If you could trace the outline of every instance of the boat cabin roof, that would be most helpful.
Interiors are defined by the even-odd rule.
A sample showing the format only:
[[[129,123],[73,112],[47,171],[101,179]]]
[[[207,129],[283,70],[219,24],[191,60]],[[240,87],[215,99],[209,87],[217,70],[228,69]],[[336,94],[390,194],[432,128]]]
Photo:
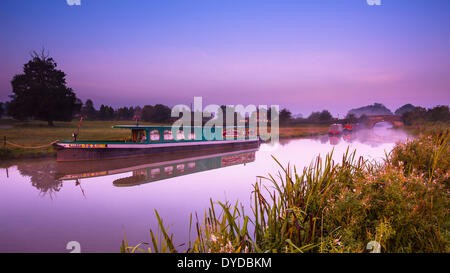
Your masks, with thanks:
[[[115,125],[111,127],[117,129],[139,129],[143,130],[162,129],[170,129],[173,127],[171,126],[167,126],[147,125]],[[227,128],[250,128],[246,126],[234,126],[232,127],[224,127]],[[184,126],[184,127],[195,128],[204,128],[201,126]],[[183,126],[181,126],[180,129],[183,128]],[[224,126],[220,127],[221,128]]]
[[[138,125],[115,125],[111,127],[113,128],[120,129],[151,129],[160,128],[169,127],[167,126],[156,126]]]

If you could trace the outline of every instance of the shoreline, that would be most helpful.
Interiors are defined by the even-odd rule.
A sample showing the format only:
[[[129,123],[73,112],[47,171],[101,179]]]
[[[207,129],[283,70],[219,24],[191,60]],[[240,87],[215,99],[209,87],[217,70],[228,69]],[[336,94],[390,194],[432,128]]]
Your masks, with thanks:
[[[4,148],[0,148],[0,166],[7,161],[12,160],[23,160],[44,159],[55,159],[56,157],[56,152],[55,150],[51,150],[46,152],[45,151],[41,151],[37,153],[26,153],[17,155],[9,156],[4,157],[2,150],[4,150]],[[312,133],[310,134],[296,135],[280,136],[279,140],[293,139],[297,139],[315,137],[319,136],[326,135],[326,133]],[[25,149],[21,149],[21,151],[27,150]],[[12,150],[7,150],[10,151]]]
[[[77,130],[79,121],[75,120],[68,122],[55,122],[55,127],[49,127],[45,122],[39,121],[30,121],[22,122],[14,120],[6,120],[0,120],[0,142],[0,162],[16,159],[31,159],[52,158],[56,157],[56,152],[51,146],[39,149],[13,147],[12,145],[3,143],[5,136],[7,141],[21,145],[30,147],[48,144],[56,140],[70,139],[73,132]],[[120,140],[128,137],[129,133],[128,131],[113,129],[112,125],[125,125],[132,124],[136,121],[125,121],[84,121],[80,130],[80,136],[79,140]],[[280,127],[279,139],[286,139],[317,136],[317,135],[324,134],[328,131],[329,124],[303,124],[301,125]],[[141,125],[168,125],[166,124],[154,124],[142,122]]]
[[[49,127],[38,121],[31,121],[22,123],[11,120],[1,120],[0,125],[4,128],[0,128],[0,141],[4,142],[2,137],[7,136],[7,140],[18,144],[32,147],[49,143],[57,139],[68,139],[73,131],[77,128],[78,121],[66,122],[57,122],[55,127]],[[133,121],[85,121],[80,131],[83,140],[90,140],[95,139],[106,140],[119,139],[127,136],[129,132],[113,129],[110,127],[115,124],[129,124]],[[45,148],[39,149],[18,148],[7,145],[0,143],[0,163],[10,160],[43,159],[50,159],[56,157],[56,150],[51,146]],[[284,140],[322,136],[327,134],[329,125],[325,124],[303,124],[301,125],[280,127],[279,140]],[[434,127],[429,124],[422,126],[405,126],[401,128],[392,128],[395,130],[399,129],[404,130],[414,135],[420,134],[423,129]],[[42,139],[38,143],[36,139]]]

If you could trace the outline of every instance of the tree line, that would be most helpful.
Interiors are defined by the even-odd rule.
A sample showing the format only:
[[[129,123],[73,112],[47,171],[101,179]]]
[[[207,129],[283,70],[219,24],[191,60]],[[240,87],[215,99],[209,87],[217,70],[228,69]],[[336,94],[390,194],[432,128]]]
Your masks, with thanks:
[[[162,104],[140,106],[122,107],[115,109],[111,106],[101,104],[98,110],[91,99],[86,100],[84,104],[77,98],[75,92],[66,85],[66,74],[57,68],[56,61],[43,51],[39,53],[33,52],[30,60],[23,67],[23,73],[15,75],[11,82],[12,90],[11,101],[4,103],[0,101],[0,118],[5,114],[19,120],[34,119],[47,121],[51,127],[54,121],[70,121],[76,117],[82,117],[91,120],[126,120],[139,119],[146,122],[167,123],[175,120],[171,116],[171,108]],[[401,116],[405,124],[409,125],[419,121],[450,121],[449,107],[443,105],[428,109],[406,104],[395,111],[395,114]],[[340,121],[327,110],[312,112],[307,118],[299,117],[293,117],[291,111],[285,108],[279,112],[279,121],[281,125],[309,123],[327,123]],[[378,114],[394,114],[381,103],[374,104],[350,110],[344,120],[351,123],[359,122],[366,119],[367,115]],[[235,120],[247,119],[241,113],[235,112]],[[258,118],[263,118],[271,122],[270,108],[266,117],[261,117],[258,112]],[[224,119],[227,108],[232,106],[221,105]]]
[[[293,125],[298,124],[339,122],[358,123],[364,123],[370,115],[377,111],[376,114],[389,114],[393,115],[385,106],[379,103],[374,103],[376,104],[350,110],[344,118],[340,119],[332,116],[328,110],[313,112],[306,118],[298,117],[294,118],[288,109],[283,109],[280,113],[280,124],[289,124]],[[400,116],[405,125],[412,125],[424,122],[450,122],[450,113],[449,106],[443,105],[439,105],[428,109],[418,106],[414,106],[411,104],[406,104],[395,111],[395,115]],[[366,108],[369,112],[360,111],[359,114],[356,110],[363,110]],[[384,112],[380,112],[378,108],[383,109]]]
[[[90,120],[129,120],[138,119],[144,121],[160,123],[164,123],[168,122],[172,120],[171,115],[171,109],[167,106],[162,104],[150,105],[145,105],[142,109],[140,106],[122,107],[115,109],[110,106],[101,104],[99,110],[95,109],[94,104],[92,100],[88,99],[85,103],[81,110],[81,115],[86,118]]]
[[[157,122],[162,123],[170,121],[171,110],[168,106],[160,104],[153,105],[145,105],[142,109],[138,106],[134,107],[121,107],[117,109],[107,105],[102,104],[98,110],[94,106],[93,101],[89,99],[83,104],[72,89],[66,86],[66,74],[57,68],[57,63],[43,49],[40,53],[34,52],[31,54],[31,58],[23,67],[23,73],[15,75],[11,81],[12,91],[11,100],[5,103],[0,102],[0,117],[6,114],[14,119],[21,120],[33,119],[47,121],[49,126],[53,126],[53,121],[70,121],[75,117],[82,117],[92,120],[129,120],[139,118],[144,121]]]
[[[450,111],[448,106],[440,105],[435,107],[427,109],[419,106],[415,107],[410,111],[404,112],[402,115],[402,119],[405,125],[414,125],[419,123],[428,122],[446,122],[450,121]]]

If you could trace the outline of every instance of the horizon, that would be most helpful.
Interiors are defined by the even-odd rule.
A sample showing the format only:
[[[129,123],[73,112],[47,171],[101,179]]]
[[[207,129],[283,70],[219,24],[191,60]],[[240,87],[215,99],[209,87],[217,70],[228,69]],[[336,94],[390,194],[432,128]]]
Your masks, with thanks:
[[[341,2],[333,1],[246,1],[237,3],[218,1],[174,1],[163,3],[156,1],[141,3],[134,1],[81,1],[81,6],[69,6],[64,0],[31,2],[4,0],[0,13],[0,29],[4,37],[4,49],[0,54],[0,102],[8,101],[11,90],[10,82],[13,76],[22,72],[22,67],[30,58],[29,54],[44,47],[55,60],[59,68],[67,74],[67,83],[82,101],[92,99],[96,108],[103,104],[114,107],[153,105],[159,103],[171,106],[192,103],[194,96],[202,96],[205,104],[279,105],[290,110],[293,115],[302,114],[304,118],[314,111],[329,110],[333,116],[344,116],[349,110],[380,102],[393,112],[407,103],[427,108],[448,104],[450,81],[449,72],[450,24],[447,18],[450,2],[446,1],[405,0],[393,1],[383,0],[381,6],[370,6],[363,0]]]
[[[301,255],[311,266],[310,254],[364,253],[449,253],[450,226],[448,185],[450,169],[450,0],[38,0],[4,0],[0,8],[0,34],[3,49],[0,53],[0,253],[148,253],[144,268],[158,266],[173,271],[241,271],[280,272],[299,267]]]

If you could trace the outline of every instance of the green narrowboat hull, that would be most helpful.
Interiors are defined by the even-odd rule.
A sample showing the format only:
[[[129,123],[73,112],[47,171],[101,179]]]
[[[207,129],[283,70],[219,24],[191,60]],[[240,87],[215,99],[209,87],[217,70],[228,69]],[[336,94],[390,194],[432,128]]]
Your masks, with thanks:
[[[216,141],[169,143],[165,144],[124,144],[101,142],[85,142],[81,143],[77,142],[55,143],[54,146],[57,151],[57,161],[74,161],[97,160],[136,157],[143,156],[180,153],[186,153],[204,150],[208,150],[212,151],[226,148],[235,149],[240,149],[255,148],[259,147],[259,139],[249,139],[247,140],[238,140]]]
[[[215,128],[195,127],[181,127],[177,129],[169,126],[150,126],[128,125],[112,126],[114,128],[131,130],[131,138],[123,141],[61,141],[54,144],[54,146],[57,151],[57,161],[74,161],[97,160],[134,157],[153,155],[160,155],[164,153],[188,153],[193,151],[221,149],[224,148],[237,148],[242,149],[255,147],[259,147],[259,138],[257,137],[255,128],[241,127],[219,127]]]

